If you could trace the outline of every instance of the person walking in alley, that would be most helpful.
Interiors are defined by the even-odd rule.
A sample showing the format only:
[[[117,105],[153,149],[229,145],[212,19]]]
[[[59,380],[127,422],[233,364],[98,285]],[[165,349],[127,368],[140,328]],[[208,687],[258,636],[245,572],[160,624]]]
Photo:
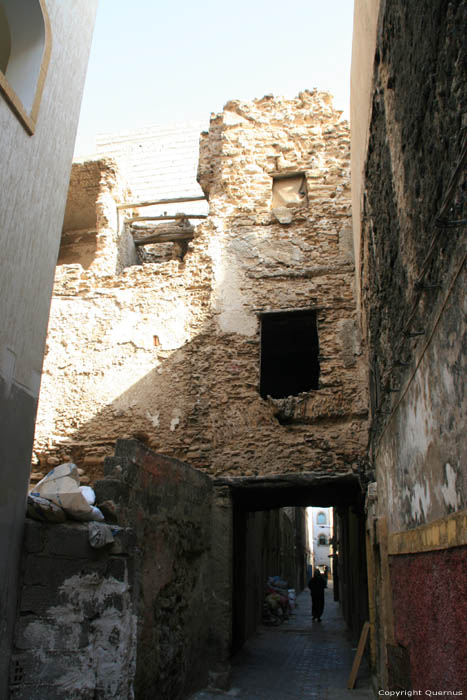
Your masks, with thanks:
[[[310,589],[312,605],[312,620],[316,620],[320,623],[324,607],[324,596],[325,582],[317,567],[315,568],[314,573],[308,584],[309,589]]]

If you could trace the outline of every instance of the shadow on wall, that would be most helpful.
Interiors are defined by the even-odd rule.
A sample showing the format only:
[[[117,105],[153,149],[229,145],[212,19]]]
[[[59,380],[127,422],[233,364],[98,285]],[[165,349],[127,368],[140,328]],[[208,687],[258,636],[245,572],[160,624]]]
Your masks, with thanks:
[[[279,400],[262,399],[259,393],[260,333],[253,337],[218,333],[214,321],[206,322],[196,336],[177,349],[162,350],[159,336],[147,336],[145,342],[155,342],[153,349],[138,348],[141,339],[130,335],[113,344],[112,337],[134,330],[124,328],[125,320],[116,323],[108,332],[105,346],[94,334],[99,314],[86,301],[83,313],[89,313],[88,332],[81,325],[76,361],[66,347],[67,339],[63,336],[60,343],[55,342],[53,365],[64,370],[60,376],[45,373],[39,416],[36,449],[41,465],[35,479],[61,461],[74,461],[91,481],[101,476],[104,457],[112,454],[117,438],[135,437],[157,451],[185,461],[213,476],[228,475],[252,476],[274,472],[321,471],[331,473],[349,473],[358,468],[361,451],[359,436],[355,434],[353,421],[363,418],[357,405],[352,413],[352,387],[342,387],[341,401],[331,402],[325,389]],[[68,304],[66,300],[61,316],[65,322]],[[93,351],[101,365],[93,364]],[[87,354],[82,352],[83,347],[90,349]],[[284,410],[289,418],[283,420]],[[122,385],[129,387],[118,392]]]

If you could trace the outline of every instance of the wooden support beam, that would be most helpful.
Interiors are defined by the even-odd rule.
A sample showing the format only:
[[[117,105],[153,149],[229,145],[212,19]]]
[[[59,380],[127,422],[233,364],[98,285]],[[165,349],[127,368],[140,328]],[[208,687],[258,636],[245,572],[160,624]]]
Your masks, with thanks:
[[[207,215],[193,214],[179,214],[171,216],[166,215],[156,216],[139,216],[133,217],[126,219],[126,223],[131,223],[137,221],[162,221],[177,220],[200,219],[204,219],[208,218]]]
[[[134,242],[137,247],[149,244],[169,242],[173,242],[185,240],[193,240],[193,232],[189,230],[185,232],[176,233],[174,232],[170,232],[159,234],[152,234],[140,239],[135,239]]]
[[[117,205],[118,210],[133,208],[152,206],[167,204],[189,202],[206,200],[206,196],[203,195],[199,196],[190,197],[170,198],[157,200],[153,200],[144,202],[128,202]]]

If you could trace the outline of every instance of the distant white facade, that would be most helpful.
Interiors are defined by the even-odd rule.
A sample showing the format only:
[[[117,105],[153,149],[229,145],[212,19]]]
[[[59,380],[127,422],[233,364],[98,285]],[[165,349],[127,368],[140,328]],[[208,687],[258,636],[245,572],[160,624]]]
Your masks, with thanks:
[[[315,507],[308,508],[310,527],[311,556],[313,568],[327,566],[331,569],[331,539],[333,535],[333,512],[332,508]]]

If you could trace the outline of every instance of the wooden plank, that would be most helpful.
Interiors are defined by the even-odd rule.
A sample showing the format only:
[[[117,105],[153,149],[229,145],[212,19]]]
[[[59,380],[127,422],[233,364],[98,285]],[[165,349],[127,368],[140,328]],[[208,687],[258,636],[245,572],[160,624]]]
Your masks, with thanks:
[[[348,689],[352,689],[355,687],[355,683],[360,665],[366,643],[370,627],[370,623],[366,621],[363,626],[357,649],[352,668],[349,678],[347,686]]]
[[[162,221],[177,220],[200,219],[204,219],[208,218],[207,215],[193,214],[180,214],[172,216],[165,215],[157,216],[142,216],[132,217],[125,220],[126,223],[131,223],[137,221]]]
[[[185,240],[193,240],[193,233],[189,231],[182,233],[174,233],[156,234],[150,235],[140,239],[134,239],[135,246],[141,246],[154,243],[173,242]]]
[[[127,202],[117,205],[118,210],[130,208],[134,208],[152,206],[163,204],[179,203],[186,202],[199,201],[206,200],[206,198],[203,194],[202,196],[172,198],[154,200],[143,202]]]

